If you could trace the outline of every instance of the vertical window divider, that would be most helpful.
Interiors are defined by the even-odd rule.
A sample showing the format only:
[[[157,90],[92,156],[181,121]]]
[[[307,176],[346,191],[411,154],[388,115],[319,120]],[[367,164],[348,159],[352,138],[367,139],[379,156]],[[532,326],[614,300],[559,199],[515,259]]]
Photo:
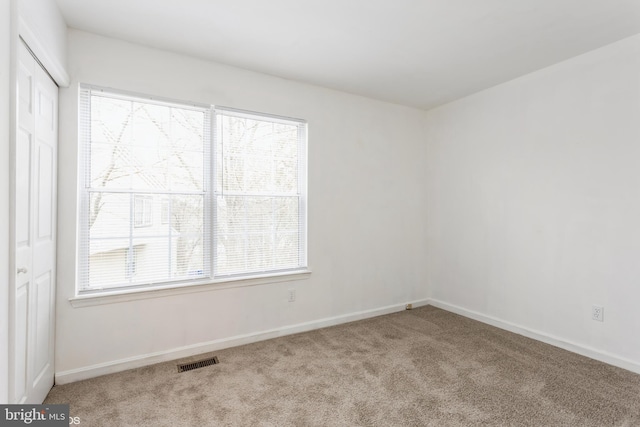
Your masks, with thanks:
[[[203,241],[203,265],[205,276],[210,279],[213,277],[213,256],[214,252],[212,247],[213,241],[213,230],[215,206],[216,202],[214,180],[215,174],[214,153],[214,140],[215,134],[214,127],[216,122],[213,107],[209,107],[206,111],[203,129],[203,137],[205,141],[203,148],[203,170],[205,178],[203,184],[203,200],[202,198],[204,216],[203,219],[204,237],[207,241]]]
[[[210,167],[209,172],[210,192],[211,201],[209,205],[211,206],[211,212],[206,217],[210,219],[210,229],[211,243],[206,247],[209,247],[210,254],[209,258],[210,262],[210,277],[214,278],[216,274],[216,266],[217,262],[215,258],[218,242],[218,236],[215,227],[218,215],[218,195],[219,189],[217,165],[216,159],[217,154],[216,149],[218,141],[220,137],[218,129],[222,126],[221,120],[219,120],[216,108],[212,106],[209,111],[210,122],[209,131],[211,135],[210,140],[209,161]]]

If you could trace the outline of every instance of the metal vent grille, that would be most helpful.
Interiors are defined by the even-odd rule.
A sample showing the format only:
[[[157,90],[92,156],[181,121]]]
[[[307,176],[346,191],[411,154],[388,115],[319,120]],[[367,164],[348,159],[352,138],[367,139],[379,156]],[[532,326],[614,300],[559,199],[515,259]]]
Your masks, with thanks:
[[[179,364],[177,365],[178,369],[178,372],[184,372],[212,365],[220,363],[216,355],[213,357],[209,358],[189,363]]]

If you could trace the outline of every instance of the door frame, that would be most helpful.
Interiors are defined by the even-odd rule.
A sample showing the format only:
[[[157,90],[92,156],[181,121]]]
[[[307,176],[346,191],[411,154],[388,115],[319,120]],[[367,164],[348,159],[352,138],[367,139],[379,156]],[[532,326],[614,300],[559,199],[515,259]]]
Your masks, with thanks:
[[[10,193],[9,189],[10,175],[9,168],[10,164],[11,118],[12,113],[10,107],[12,79],[11,74],[12,67],[11,54],[12,30],[11,26],[13,14],[11,2],[2,1],[0,5],[0,68],[0,99],[4,100],[0,106],[0,169],[1,173],[0,180],[0,222],[1,226],[0,231],[0,311],[1,315],[0,321],[0,403],[7,403],[9,398],[9,310],[10,256],[10,224]]]

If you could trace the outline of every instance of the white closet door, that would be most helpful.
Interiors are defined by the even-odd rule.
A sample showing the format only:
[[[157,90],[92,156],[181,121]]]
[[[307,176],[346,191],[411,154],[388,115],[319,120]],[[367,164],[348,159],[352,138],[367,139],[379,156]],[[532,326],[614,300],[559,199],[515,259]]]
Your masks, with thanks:
[[[19,47],[17,70],[17,117],[15,159],[15,278],[12,296],[11,372],[12,376],[11,399],[12,403],[41,403],[53,385],[54,379],[54,343],[55,321],[56,208],[58,105],[58,90],[56,85],[33,57],[27,48],[21,43]]]

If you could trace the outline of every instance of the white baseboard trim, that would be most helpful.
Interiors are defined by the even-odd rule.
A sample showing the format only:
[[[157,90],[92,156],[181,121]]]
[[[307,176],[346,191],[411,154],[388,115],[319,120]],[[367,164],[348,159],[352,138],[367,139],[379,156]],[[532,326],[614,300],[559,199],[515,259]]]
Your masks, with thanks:
[[[55,373],[55,384],[60,385],[149,365],[192,356],[200,354],[252,343],[274,338],[313,330],[336,325],[393,313],[405,310],[405,303],[403,303],[326,318],[259,332],[235,336],[143,355],[136,356]],[[416,307],[428,305],[428,299],[407,302]]]
[[[583,345],[568,341],[558,337],[542,332],[534,330],[506,321],[458,306],[450,304],[434,299],[428,299],[428,304],[490,325],[561,348],[596,360],[640,374],[640,364],[631,360],[624,358]]]

